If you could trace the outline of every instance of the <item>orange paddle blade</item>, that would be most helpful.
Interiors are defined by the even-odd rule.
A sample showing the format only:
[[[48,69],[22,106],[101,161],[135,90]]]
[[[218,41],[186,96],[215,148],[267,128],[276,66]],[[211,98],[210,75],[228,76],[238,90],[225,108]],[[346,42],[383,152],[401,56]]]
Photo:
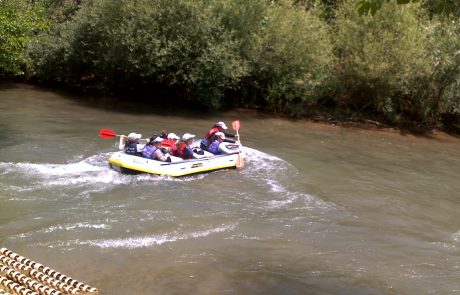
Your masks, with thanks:
[[[243,168],[244,166],[245,161],[244,160],[244,156],[240,153],[238,156],[238,158],[236,164],[236,168]]]
[[[238,131],[240,128],[240,121],[238,120],[234,121],[232,123],[232,128],[236,131]]]
[[[108,129],[101,129],[99,133],[99,136],[102,138],[113,138],[118,135],[112,130]]]

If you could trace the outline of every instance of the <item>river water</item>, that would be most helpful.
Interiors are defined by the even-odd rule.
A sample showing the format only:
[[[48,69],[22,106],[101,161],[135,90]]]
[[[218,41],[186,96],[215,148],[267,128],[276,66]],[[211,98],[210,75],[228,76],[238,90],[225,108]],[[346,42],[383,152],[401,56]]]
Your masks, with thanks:
[[[316,125],[308,122],[291,121],[245,111],[236,111],[214,114],[152,112],[144,107],[135,108],[100,99],[75,97],[19,84],[0,85],[0,246],[37,261],[99,289],[101,294],[439,294],[460,294],[460,140],[447,137],[426,137]],[[122,175],[108,168],[107,158],[116,148],[116,140],[98,138],[99,129],[110,128],[122,135],[135,131],[146,136],[165,128],[178,134],[189,132],[201,136],[217,121],[223,120],[229,125],[235,119],[241,119],[241,138],[248,158],[245,169],[220,171],[177,179],[145,175]]]

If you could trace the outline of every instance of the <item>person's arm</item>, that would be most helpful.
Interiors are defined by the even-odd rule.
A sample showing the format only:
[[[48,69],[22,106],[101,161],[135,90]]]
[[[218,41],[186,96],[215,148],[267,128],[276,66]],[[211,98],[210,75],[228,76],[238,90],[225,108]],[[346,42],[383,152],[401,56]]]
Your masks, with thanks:
[[[125,146],[125,135],[121,135],[120,138],[119,144],[119,148],[120,150],[124,150]]]
[[[173,156],[176,156],[177,154],[177,147],[176,145],[172,145],[170,148],[169,154]]]
[[[202,158],[203,156],[198,154],[194,152],[192,148],[189,146],[187,146],[184,151],[184,155],[186,156],[186,159],[195,158]]]
[[[136,145],[137,151],[138,152],[142,152],[142,151],[145,146],[145,144],[138,144]]]
[[[167,161],[168,157],[169,156],[164,155],[160,149],[156,149],[154,153],[155,154],[155,158],[159,160],[164,162]]]
[[[226,137],[226,139],[224,139],[224,142],[235,143],[237,142],[239,138],[238,137],[240,136],[230,133],[225,133],[224,131],[224,133]],[[227,137],[236,138],[236,140],[231,139],[227,139],[229,138]]]

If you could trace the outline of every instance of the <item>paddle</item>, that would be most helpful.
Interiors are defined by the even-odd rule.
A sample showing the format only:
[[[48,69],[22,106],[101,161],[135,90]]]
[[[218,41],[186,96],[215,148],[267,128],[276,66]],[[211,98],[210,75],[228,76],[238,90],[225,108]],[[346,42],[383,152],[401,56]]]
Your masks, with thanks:
[[[99,136],[102,138],[113,138],[117,136],[122,136],[117,134],[112,130],[108,129],[101,129],[99,133]]]
[[[238,120],[234,121],[232,123],[232,128],[236,131],[238,139],[238,141],[240,141],[239,134],[238,132],[240,128],[240,121]]]
[[[232,122],[232,128],[236,131],[238,139],[238,142],[241,144],[239,133],[240,125],[240,121],[238,120]],[[244,165],[244,157],[241,152],[241,147],[239,152],[237,161],[236,166],[236,168],[242,168]]]

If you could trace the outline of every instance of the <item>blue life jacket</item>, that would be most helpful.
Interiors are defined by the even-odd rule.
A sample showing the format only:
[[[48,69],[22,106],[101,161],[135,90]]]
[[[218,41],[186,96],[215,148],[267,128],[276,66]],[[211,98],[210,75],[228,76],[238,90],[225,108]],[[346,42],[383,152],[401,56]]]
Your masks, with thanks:
[[[208,149],[209,152],[216,155],[221,153],[221,151],[219,149],[220,142],[216,140],[212,142]]]
[[[146,145],[142,150],[142,155],[144,158],[153,159],[153,157],[152,157],[157,148],[154,146]]]
[[[124,150],[127,154],[139,156],[140,154],[137,150],[137,143],[132,143],[128,145],[126,145]]]

